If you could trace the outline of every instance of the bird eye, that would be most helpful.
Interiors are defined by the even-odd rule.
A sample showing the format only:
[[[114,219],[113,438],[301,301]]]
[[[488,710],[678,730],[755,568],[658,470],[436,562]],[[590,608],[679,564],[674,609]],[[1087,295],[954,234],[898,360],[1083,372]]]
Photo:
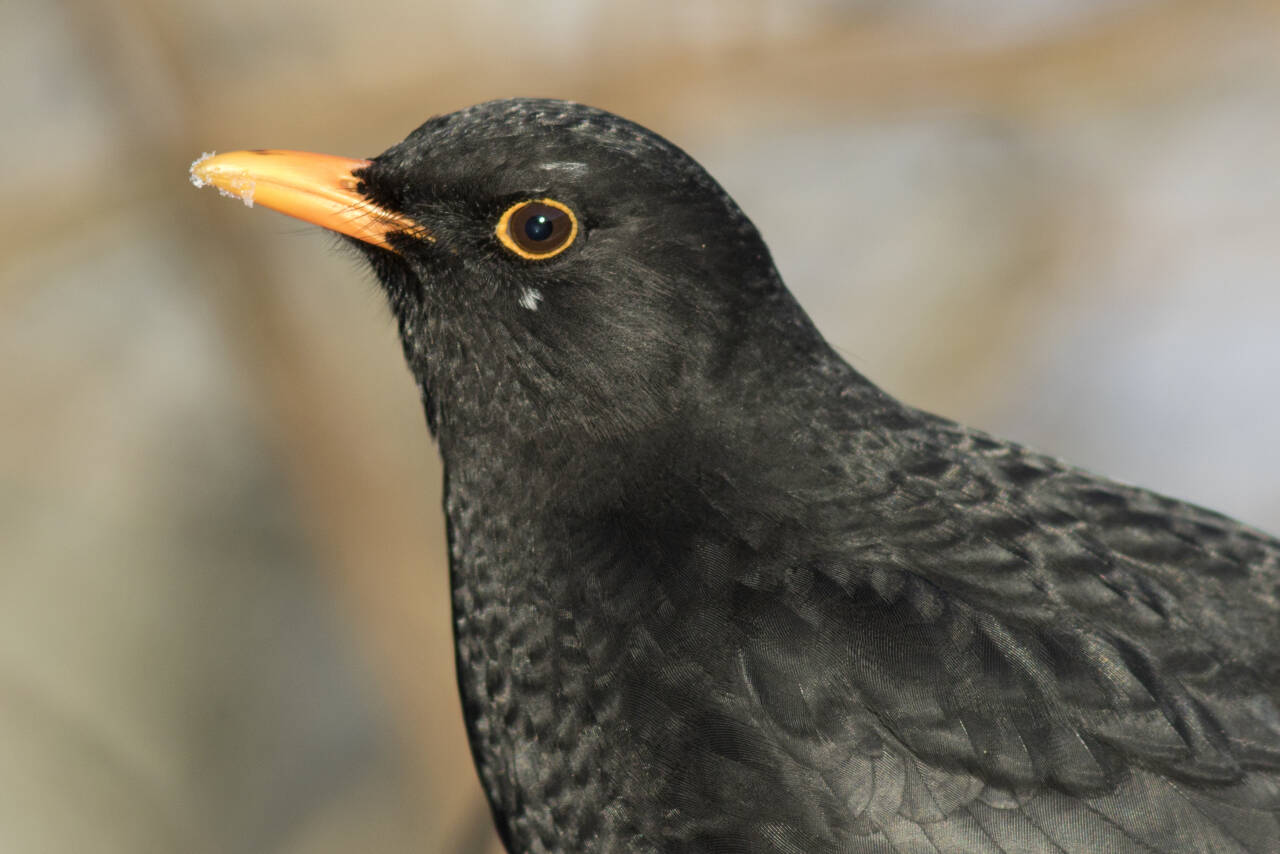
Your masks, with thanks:
[[[537,200],[520,202],[507,209],[499,219],[496,229],[497,237],[507,249],[524,258],[532,260],[541,260],[553,257],[566,249],[572,244],[578,233],[577,219],[571,210],[560,202],[545,198]]]

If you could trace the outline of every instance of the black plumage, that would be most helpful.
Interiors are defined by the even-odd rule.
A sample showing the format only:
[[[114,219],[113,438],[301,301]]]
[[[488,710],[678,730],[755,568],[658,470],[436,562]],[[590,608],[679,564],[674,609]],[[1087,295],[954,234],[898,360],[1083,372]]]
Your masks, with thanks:
[[[502,837],[512,852],[788,852],[1278,852],[1280,844],[1280,541],[1209,511],[1124,485],[899,403],[858,374],[826,343],[786,289],[756,228],[696,162],[655,134],[602,111],[556,101],[496,101],[430,120],[358,173],[360,194],[424,229],[386,237],[392,251],[360,243],[387,294],[445,466],[459,682],[474,755]],[[495,224],[512,205],[545,198],[564,204],[580,227],[567,250],[543,260],[524,257],[495,237]]]

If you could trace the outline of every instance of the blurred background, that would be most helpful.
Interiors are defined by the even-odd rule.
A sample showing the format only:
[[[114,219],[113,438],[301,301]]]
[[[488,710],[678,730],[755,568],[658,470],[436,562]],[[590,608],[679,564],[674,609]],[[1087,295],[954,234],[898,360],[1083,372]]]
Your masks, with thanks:
[[[0,150],[11,182],[0,215],[0,850],[7,852],[451,852],[492,854],[496,849],[465,744],[453,678],[438,466],[390,320],[369,274],[326,233],[189,187],[186,166],[203,151],[274,146],[369,156],[398,140],[427,116],[498,96],[535,95],[578,99],[627,115],[677,141],[714,173],[763,229],[784,275],[823,329],[862,371],[906,401],[1023,441],[1094,469],[1226,511],[1275,532],[1280,522],[1280,2],[1189,0],[656,0],[634,3],[383,0],[378,3],[116,0],[0,0]]]

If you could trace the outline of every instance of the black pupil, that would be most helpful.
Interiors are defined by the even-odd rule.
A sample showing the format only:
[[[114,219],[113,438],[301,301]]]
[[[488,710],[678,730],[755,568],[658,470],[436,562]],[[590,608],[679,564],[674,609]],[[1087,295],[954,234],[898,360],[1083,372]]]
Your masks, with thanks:
[[[530,240],[538,242],[544,241],[551,237],[554,230],[554,225],[551,219],[545,214],[538,214],[528,219],[524,227],[525,233]]]

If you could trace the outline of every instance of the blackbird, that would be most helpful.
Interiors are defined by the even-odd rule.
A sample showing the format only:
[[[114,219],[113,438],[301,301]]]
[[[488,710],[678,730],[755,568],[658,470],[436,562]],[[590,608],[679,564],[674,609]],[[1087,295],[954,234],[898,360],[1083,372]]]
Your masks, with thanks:
[[[1277,852],[1280,839],[1280,541],[1213,512],[1096,476],[1042,454],[901,404],[860,375],[827,344],[784,285],[757,230],[724,190],[686,153],[652,132],[602,110],[554,100],[503,100],[433,118],[372,161],[277,151],[239,152],[197,160],[192,180],[342,232],[363,252],[383,287],[445,467],[457,673],[472,750],[501,837],[512,854],[958,852]]]

